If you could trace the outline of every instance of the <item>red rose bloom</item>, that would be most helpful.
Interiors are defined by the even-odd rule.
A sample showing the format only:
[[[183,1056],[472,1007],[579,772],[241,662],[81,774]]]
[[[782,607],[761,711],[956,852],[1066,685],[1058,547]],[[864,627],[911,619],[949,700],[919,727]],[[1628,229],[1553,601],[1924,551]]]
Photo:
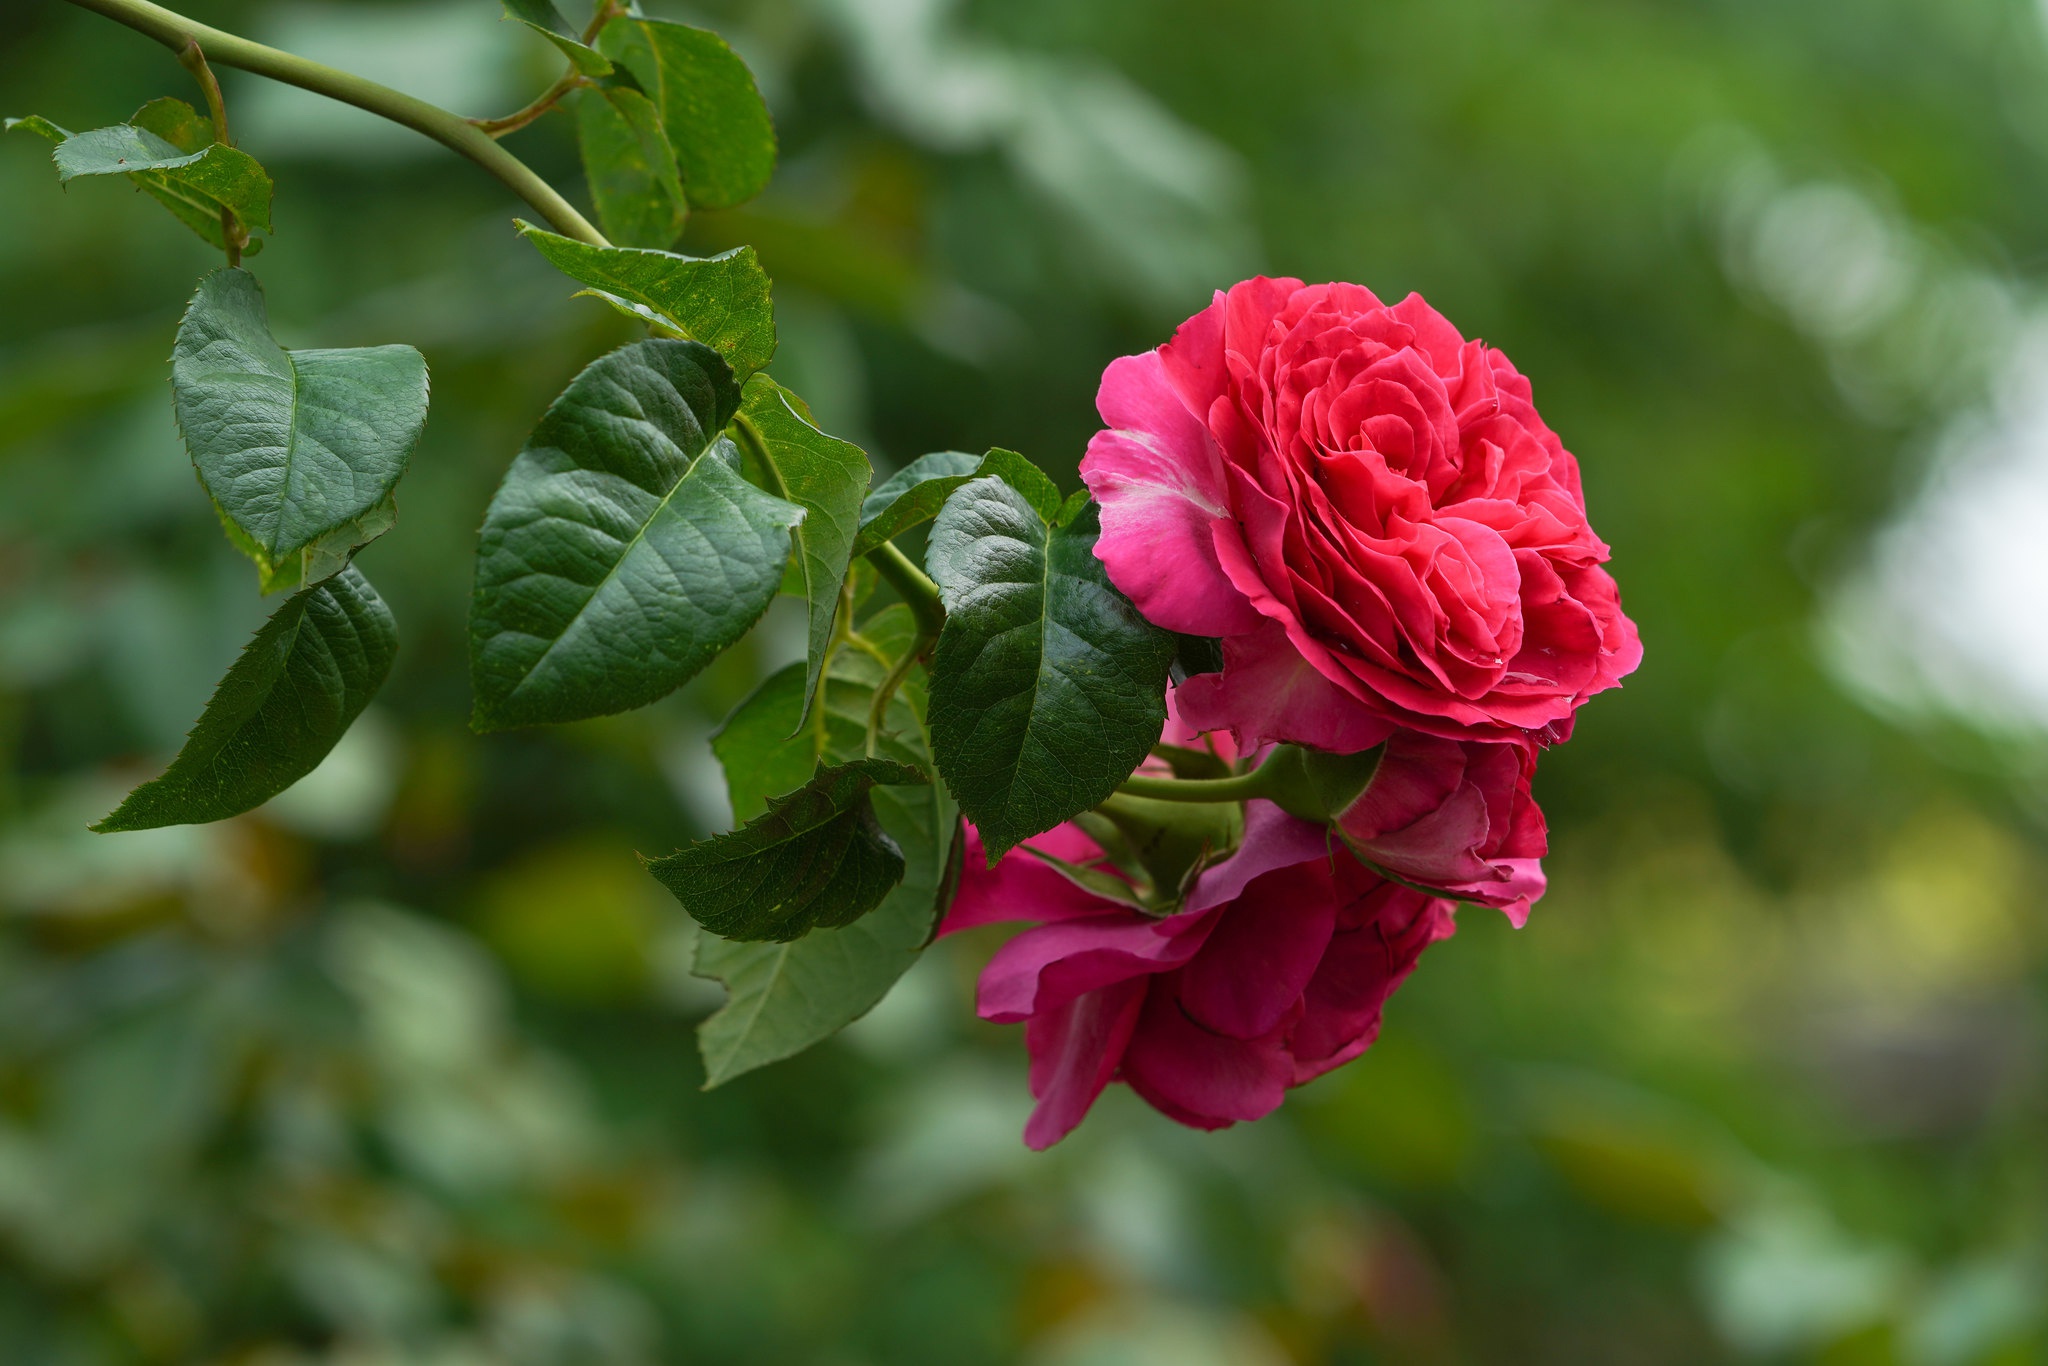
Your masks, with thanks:
[[[1246,746],[1279,739],[1346,753],[1366,749],[1404,728],[1454,740],[1562,739],[1576,707],[1638,666],[1642,646],[1602,565],[1610,551],[1588,525],[1576,462],[1533,409],[1530,386],[1501,353],[1463,336],[1415,294],[1390,309],[1363,287],[1256,278],[1229,289],[1157,351],[1112,362],[1097,397],[1107,429],[1092,439],[1080,473],[1102,509],[1098,553],[1112,581],[1158,626],[1223,640],[1223,672],[1196,676],[1179,691],[1182,716],[1198,730],[1230,728]]]

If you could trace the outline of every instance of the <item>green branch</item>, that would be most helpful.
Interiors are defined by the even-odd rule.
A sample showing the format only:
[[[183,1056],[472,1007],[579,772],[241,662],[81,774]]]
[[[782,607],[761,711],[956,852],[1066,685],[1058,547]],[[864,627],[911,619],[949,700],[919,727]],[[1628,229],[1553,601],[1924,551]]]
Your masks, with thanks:
[[[362,109],[422,133],[477,163],[526,201],[561,233],[594,246],[608,246],[608,240],[547,182],[463,117],[375,82],[198,23],[147,0],[69,0],[74,4],[119,22],[181,54],[195,42],[210,61],[297,86]]]
[[[1119,794],[1165,801],[1196,803],[1231,802],[1269,796],[1277,767],[1270,756],[1265,762],[1250,772],[1220,779],[1177,779],[1134,774],[1118,786]]]
[[[868,559],[908,606],[918,627],[921,642],[935,641],[945,621],[946,615],[937,587],[927,575],[892,542],[886,542],[867,554]]]

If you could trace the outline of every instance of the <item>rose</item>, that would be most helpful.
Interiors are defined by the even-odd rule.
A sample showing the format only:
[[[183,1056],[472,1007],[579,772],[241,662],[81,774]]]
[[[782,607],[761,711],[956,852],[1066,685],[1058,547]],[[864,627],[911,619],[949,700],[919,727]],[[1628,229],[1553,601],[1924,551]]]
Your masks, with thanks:
[[[1156,918],[1084,888],[1026,850],[1034,848],[1075,865],[1098,861],[1101,849],[1074,825],[1058,827],[985,869],[977,836],[970,827],[962,885],[940,933],[1006,920],[1038,921],[998,950],[979,981],[979,1014],[995,1022],[1024,1022],[1035,1108],[1024,1132],[1028,1146],[1045,1149],[1076,1127],[1109,1082],[1121,1079],[1156,1109],[1182,1123],[1208,1130],[1261,1117],[1278,1106],[1286,1091],[1360,1054],[1377,1036],[1382,1006],[1427,945],[1452,933],[1451,903],[1385,880],[1328,844],[1324,829],[1258,800],[1247,804],[1245,839],[1235,854],[1202,871],[1179,912]]]
[[[1588,526],[1576,462],[1533,409],[1530,386],[1501,353],[1463,336],[1415,294],[1390,309],[1360,286],[1256,278],[1220,294],[1157,351],[1112,362],[1097,397],[1106,429],[1092,439],[1080,473],[1102,509],[1097,552],[1111,579],[1157,626],[1223,640],[1223,671],[1192,678],[1180,693],[1183,715],[1199,730],[1230,727],[1245,746],[1283,739],[1343,753],[1365,750],[1401,727],[1456,740],[1562,739],[1576,706],[1636,668],[1642,648],[1603,563],[1610,552]]]
[[[1389,738],[1366,787],[1332,814],[1332,827],[1357,856],[1394,878],[1504,911],[1516,926],[1522,925],[1547,884],[1539,862],[1547,850],[1546,826],[1529,788],[1536,764],[1535,744],[1460,742],[1403,730]]]

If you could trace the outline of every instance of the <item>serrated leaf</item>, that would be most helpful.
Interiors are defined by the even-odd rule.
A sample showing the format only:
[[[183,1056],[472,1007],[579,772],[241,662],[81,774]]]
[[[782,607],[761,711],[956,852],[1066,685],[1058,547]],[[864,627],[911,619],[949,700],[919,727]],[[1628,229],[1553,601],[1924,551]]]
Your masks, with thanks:
[[[946,878],[956,855],[957,808],[941,782],[921,787],[879,787],[869,795],[881,824],[905,855],[906,877],[873,912],[845,928],[815,931],[789,944],[746,943],[700,934],[694,970],[726,984],[728,1002],[698,1027],[707,1088],[810,1047],[870,1010],[917,958],[943,908]],[[824,729],[809,725],[791,738],[802,702],[804,668],[794,664],[770,678],[732,714],[712,743],[726,771],[737,819],[749,819],[765,809],[769,796],[798,787],[819,762],[843,763],[863,756],[872,693],[887,669],[881,661],[858,649],[838,653],[822,690]],[[927,768],[930,758],[922,727],[923,670],[914,666],[889,706],[877,756]],[[899,603],[862,622],[861,633],[885,659],[900,658],[916,638],[910,613]]]
[[[166,773],[138,788],[111,814],[92,828],[103,833],[218,820],[252,809],[287,788],[318,765],[386,680],[398,643],[390,610],[359,571],[349,568],[287,600],[254,637],[225,676]]]
[[[172,380],[176,419],[203,484],[217,506],[263,554],[260,562],[276,566],[329,534],[359,521],[388,499],[405,470],[426,421],[429,381],[423,356],[410,346],[288,351],[271,338],[260,284],[246,271],[226,267],[204,277],[181,323],[173,349]]]
[[[717,350],[741,382],[767,364],[776,349],[769,279],[759,266],[752,247],[741,247],[710,258],[696,258],[660,250],[594,247],[546,231],[522,220],[517,227],[555,267],[571,278],[590,287],[590,292],[632,315],[664,326]]]
[[[216,503],[213,507],[230,542],[253,561],[258,571],[259,591],[266,596],[290,589],[313,586],[339,572],[351,562],[355,552],[391,529],[398,519],[395,495],[390,495],[363,516],[342,525],[280,561],[273,561]]]
[[[991,864],[1009,848],[1103,801],[1135,769],[1158,739],[1165,718],[1164,689],[1175,646],[1174,636],[1149,624],[1108,581],[1093,551],[1099,528],[1092,504],[1070,521],[1052,525],[1026,496],[1001,478],[977,478],[955,491],[935,520],[926,561],[948,613],[934,658],[930,718],[933,747],[940,773],[981,832]]]
[[[57,146],[53,156],[63,183],[82,176],[126,174],[214,246],[224,245],[219,215],[223,207],[232,212],[243,228],[270,232],[271,180],[258,162],[242,150],[214,142],[190,153],[151,130],[128,123],[72,135]]]
[[[689,212],[673,155],[653,104],[640,92],[621,85],[583,91],[577,95],[576,110],[579,146],[593,200],[606,235],[624,247],[668,248],[681,232]]]
[[[760,436],[776,492],[806,509],[806,517],[794,533],[808,611],[808,665],[805,710],[814,694],[831,637],[872,468],[864,452],[852,444],[825,434],[814,425],[802,400],[764,375],[756,375],[746,385],[740,416]]]
[[[185,101],[170,97],[161,97],[145,104],[131,116],[129,123],[155,135],[185,153],[197,153],[217,140],[211,120]]]
[[[973,477],[983,458],[957,451],[941,451],[920,456],[874,488],[862,503],[860,529],[854,548],[855,556],[863,555],[935,516],[952,491]]]
[[[994,475],[1011,484],[1049,521],[1059,520],[1060,496],[1050,477],[1018,453],[994,447],[981,457],[951,451],[932,453],[917,459],[876,488],[863,503],[861,529],[853,554],[861,556],[935,516],[954,490],[977,476]]]
[[[803,509],[756,489],[740,475],[738,452],[719,434],[738,406],[739,388],[719,355],[699,342],[653,339],[622,347],[588,366],[552,404],[500,485],[481,530],[471,621],[471,665],[478,729],[575,720],[644,706],[675,689],[746,632],[774,598]]]
[[[738,205],[760,193],[773,174],[777,151],[773,122],[749,70],[721,37],[709,31],[658,19],[627,17],[610,23],[601,41],[602,49],[632,73],[660,111],[692,208],[724,208]]]
[[[599,51],[583,42],[580,33],[572,27],[551,0],[503,0],[504,15],[525,25],[556,46],[582,74],[595,77],[609,75],[613,68],[612,62]]]
[[[893,840],[882,830],[868,796],[877,785],[924,785],[930,781],[922,770],[885,760],[865,758],[819,769],[802,788],[771,801],[767,811],[733,832],[697,842],[668,857],[648,861],[648,867],[702,927],[729,940],[786,942],[815,930],[847,926],[873,910],[904,877],[905,859]]]
[[[0,126],[5,131],[12,131],[18,128],[43,137],[53,142],[60,143],[74,135],[67,130],[38,115],[6,118]]]

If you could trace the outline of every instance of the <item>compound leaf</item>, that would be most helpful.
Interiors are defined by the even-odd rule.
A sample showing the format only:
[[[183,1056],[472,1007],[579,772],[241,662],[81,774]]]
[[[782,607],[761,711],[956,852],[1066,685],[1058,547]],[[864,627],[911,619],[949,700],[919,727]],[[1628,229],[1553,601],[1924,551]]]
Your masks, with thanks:
[[[719,434],[738,406],[739,390],[719,354],[698,342],[654,338],[620,348],[587,367],[552,404],[506,475],[487,513],[480,539],[471,620],[471,665],[478,729],[574,720],[643,706],[675,689],[746,632],[774,598],[790,553],[789,530],[803,520],[804,509],[756,489],[740,475],[738,452]]]
[[[176,758],[163,775],[137,788],[93,830],[114,832],[220,820],[254,808],[296,782],[320,763],[385,681],[398,645],[390,610],[359,571],[350,567],[287,600],[258,632],[222,680]]]
[[[936,518],[926,560],[948,612],[934,658],[930,708],[932,744],[939,771],[981,832],[992,864],[1007,849],[1106,799],[1157,743],[1165,717],[1164,692],[1176,638],[1152,625],[1110,584],[1092,551],[1100,529],[1093,505],[1076,499],[1052,520],[1004,478],[984,475],[956,489]]]
[[[328,535],[361,522],[390,498],[424,426],[428,404],[428,376],[424,358],[410,346],[288,351],[271,338],[260,284],[246,270],[224,268],[204,277],[179,328],[172,355],[173,408],[192,459],[214,503],[258,552],[267,572]]]
[[[711,258],[696,258],[660,250],[594,247],[519,221],[518,228],[558,270],[590,288],[585,291],[640,319],[661,326],[716,349],[741,382],[767,364],[776,347],[770,284],[751,247],[741,247]]]

